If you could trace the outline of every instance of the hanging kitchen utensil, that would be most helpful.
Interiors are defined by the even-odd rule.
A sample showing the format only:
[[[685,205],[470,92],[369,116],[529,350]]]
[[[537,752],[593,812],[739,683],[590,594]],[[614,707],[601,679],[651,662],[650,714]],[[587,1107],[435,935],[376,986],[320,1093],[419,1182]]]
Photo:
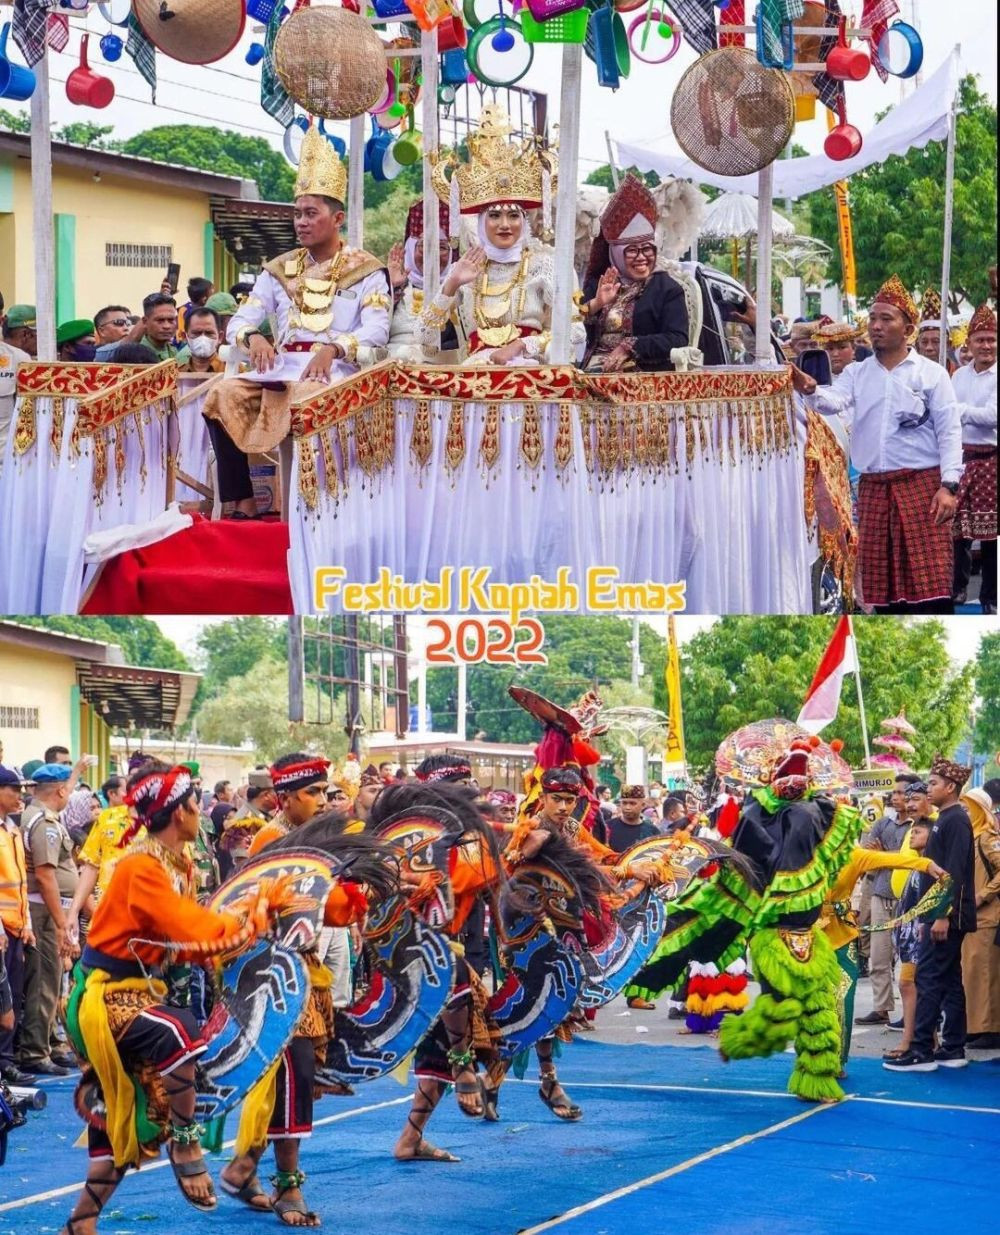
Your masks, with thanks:
[[[628,27],[628,37],[632,55],[643,63],[660,64],[671,60],[681,46],[681,30],[666,12],[654,7],[655,0],[650,0],[646,13],[634,17]]]
[[[66,81],[66,93],[70,101],[77,105],[101,109],[108,106],[114,98],[115,88],[111,79],[99,75],[89,67],[88,58],[89,33],[84,33],[81,39],[79,65],[70,72]]]
[[[922,66],[924,57],[924,45],[918,32],[911,24],[896,20],[883,34],[879,40],[877,51],[878,58],[885,70],[892,75],[905,79],[915,76]]]
[[[630,56],[628,36],[621,16],[609,3],[592,12],[586,35],[585,52],[596,64],[599,85],[617,91],[622,79],[627,77],[630,69]]]
[[[519,22],[505,15],[501,8],[500,14],[480,24],[470,36],[466,54],[470,71],[483,84],[493,87],[512,85],[523,78],[529,70],[533,61],[534,49],[525,39]]]
[[[794,126],[794,96],[784,71],[761,67],[754,52],[742,47],[732,46],[712,51],[700,57],[685,71],[674,92],[671,104],[671,126],[680,147],[698,166],[721,175],[734,176],[755,173],[773,161],[788,143]]]
[[[294,166],[298,166],[300,159],[301,148],[303,137],[309,126],[307,117],[299,115],[286,127],[283,139],[283,148],[286,159]]]
[[[470,30],[474,30],[487,21],[499,15],[504,15],[510,17],[516,17],[514,0],[463,0],[463,13],[465,24]]]
[[[842,97],[838,107],[839,122],[828,134],[824,142],[824,150],[828,158],[837,161],[843,161],[854,157],[861,151],[863,144],[862,134],[856,127],[848,122],[846,112],[846,103]]]
[[[589,9],[585,7],[578,7],[539,21],[534,17],[530,8],[521,9],[520,20],[526,41],[530,43],[569,44],[573,43],[580,44],[585,42],[590,15]]]
[[[34,72],[25,66],[14,63],[9,59],[8,40],[11,30],[11,22],[6,22],[0,32],[0,98],[23,101],[31,97],[36,85],[36,78]]]
[[[826,61],[826,72],[833,80],[858,82],[864,80],[871,70],[871,61],[868,55],[859,49],[851,48],[848,44],[846,34],[847,21],[845,17],[840,17],[837,44],[830,52]]]
[[[469,72],[465,49],[463,48],[447,52],[441,57],[440,66],[440,83],[444,86],[460,86],[466,84]]]
[[[412,15],[410,10],[403,0],[372,0],[372,6],[376,15],[383,20],[399,19],[412,20]]]
[[[127,26],[132,7],[131,0],[102,0],[98,4],[98,10],[102,17],[111,24]]]
[[[455,50],[464,50],[467,44],[467,31],[464,23],[459,16],[451,16],[437,26],[437,49],[440,56]]]

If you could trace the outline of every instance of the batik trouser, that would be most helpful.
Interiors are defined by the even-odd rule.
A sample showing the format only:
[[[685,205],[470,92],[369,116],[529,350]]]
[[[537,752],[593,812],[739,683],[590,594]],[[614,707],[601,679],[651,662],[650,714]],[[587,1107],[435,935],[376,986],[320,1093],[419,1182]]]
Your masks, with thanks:
[[[850,1052],[854,1015],[854,1007],[856,987],[859,971],[859,949],[857,940],[852,940],[834,952],[841,972],[837,998],[838,1016],[840,1020],[841,1048],[841,1060],[842,1068],[846,1068]]]
[[[785,1050],[790,1041],[794,1046],[797,1060],[788,1083],[788,1091],[807,1100],[837,1101],[845,1096],[837,1081],[841,1066],[841,1037],[836,1002],[841,970],[828,940],[816,927],[802,929],[768,928],[759,931],[750,939],[751,968],[761,984],[761,994],[743,1016],[726,1018],[720,1027],[719,1042],[721,1053],[731,1059],[765,1056]]]

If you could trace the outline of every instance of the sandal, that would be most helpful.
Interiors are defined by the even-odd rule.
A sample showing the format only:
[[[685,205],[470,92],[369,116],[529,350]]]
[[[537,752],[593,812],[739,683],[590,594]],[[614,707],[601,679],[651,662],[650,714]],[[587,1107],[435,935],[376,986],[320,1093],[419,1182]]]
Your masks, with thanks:
[[[395,1155],[395,1160],[399,1162],[427,1161],[456,1163],[462,1160],[448,1151],[435,1146],[425,1140],[421,1139],[414,1153],[405,1156]]]
[[[462,1114],[471,1119],[482,1119],[485,1111],[481,1082],[475,1071],[475,1058],[471,1049],[454,1048],[448,1051],[448,1061],[452,1070],[454,1090],[459,1100],[459,1108]],[[478,1098],[478,1109],[470,1109],[468,1105],[463,1105],[460,1099],[474,1097]],[[472,1074],[472,1080],[463,1080],[457,1079],[464,1074]]]
[[[233,1199],[241,1202],[254,1212],[268,1213],[273,1211],[273,1202],[261,1185],[255,1170],[242,1185],[238,1186],[227,1180],[222,1174],[219,1178],[219,1186],[226,1195]],[[262,1197],[267,1201],[266,1205],[254,1204],[255,1200]]]
[[[209,1174],[203,1155],[196,1160],[180,1162],[175,1160],[168,1145],[168,1157],[182,1196],[190,1205],[203,1212],[209,1212],[215,1209],[217,1205],[217,1198],[214,1192],[203,1198],[195,1198],[187,1192],[183,1185],[183,1180]]]
[[[577,1104],[573,1103],[565,1093],[561,1098],[553,1098],[553,1091],[559,1083],[557,1078],[554,1074],[540,1077],[539,1096],[545,1105],[560,1119],[567,1121],[576,1121],[582,1117],[583,1111]]]
[[[480,1085],[484,1108],[483,1117],[486,1122],[500,1122],[500,1117],[498,1112],[499,1098],[499,1088],[494,1088],[487,1084],[485,1080],[481,1080]]]
[[[300,1171],[278,1171],[270,1180],[277,1194],[272,1203],[272,1210],[282,1224],[290,1227],[315,1228],[322,1224],[319,1215],[307,1208],[304,1199],[290,1200],[281,1200],[288,1191],[300,1189],[306,1178],[305,1172]],[[292,1222],[287,1219],[288,1214],[295,1214],[305,1218],[304,1222]]]

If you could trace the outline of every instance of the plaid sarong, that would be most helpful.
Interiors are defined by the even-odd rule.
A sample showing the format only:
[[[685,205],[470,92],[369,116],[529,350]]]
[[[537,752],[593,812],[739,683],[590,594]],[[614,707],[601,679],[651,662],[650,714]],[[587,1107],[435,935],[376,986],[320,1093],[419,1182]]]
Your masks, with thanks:
[[[69,40],[69,17],[63,14],[49,14],[46,32],[46,40],[49,47],[58,52],[65,50]]]
[[[844,96],[844,83],[831,77],[824,71],[813,76],[813,84],[817,91],[820,102],[831,111],[837,113]],[[820,52],[820,58],[824,63],[837,42],[837,32],[841,13],[839,0],[825,0],[826,13],[825,26],[833,28],[833,35],[822,40]]]
[[[128,36],[125,48],[126,53],[131,57],[140,73],[150,87],[152,94],[152,100],[155,104],[157,78],[154,46],[148,38],[133,11],[129,16],[128,27]]]
[[[726,26],[742,26],[746,24],[745,9],[745,0],[730,0],[728,7],[720,11],[719,26],[719,47],[737,46],[744,47],[746,40],[744,34],[740,33],[725,34]]]
[[[285,128],[292,123],[295,113],[294,104],[277,75],[274,63],[274,47],[281,22],[282,6],[277,5],[267,24],[264,43],[265,55],[262,62],[261,81],[261,107]]]
[[[964,446],[963,451],[964,469],[957,496],[959,505],[954,527],[954,535],[958,538],[973,540],[996,540],[998,533],[997,468],[998,454],[996,446]]]
[[[680,22],[684,39],[700,54],[705,54],[718,46],[714,0],[666,0],[667,5]]]
[[[899,15],[899,7],[896,0],[864,0],[861,22],[862,27],[872,29],[869,41],[872,64],[883,83],[888,79],[889,73],[878,57],[878,45],[888,26],[890,20]]]
[[[859,563],[864,603],[873,605],[910,604],[950,598],[952,593],[953,547],[951,524],[935,525],[930,512],[930,505],[941,483],[940,468],[934,467],[920,470],[904,469],[881,473],[862,473],[859,486]]]
[[[46,33],[49,11],[55,4],[55,0],[14,0],[12,23],[12,34],[25,59],[28,67],[34,67],[42,58],[45,49]]]
[[[784,60],[784,47],[782,37],[782,27],[802,17],[804,12],[804,0],[759,0],[759,5],[762,16],[763,46],[758,46],[757,51],[758,60],[763,64],[773,67],[780,67]]]

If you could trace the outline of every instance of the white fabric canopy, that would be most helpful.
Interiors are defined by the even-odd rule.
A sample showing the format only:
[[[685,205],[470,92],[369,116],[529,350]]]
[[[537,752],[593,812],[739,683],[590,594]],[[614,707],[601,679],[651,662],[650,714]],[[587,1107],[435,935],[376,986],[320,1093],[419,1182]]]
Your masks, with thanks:
[[[758,234],[758,199],[748,194],[731,192],[722,194],[707,207],[699,232],[699,237],[719,239],[741,239]],[[783,215],[774,210],[771,215],[773,235],[777,238],[789,237],[795,234],[795,226]]]
[[[773,164],[774,198],[795,199],[844,179],[893,155],[904,155],[910,148],[922,148],[930,141],[947,139],[949,114],[959,85],[959,55],[957,47],[931,77],[864,135],[862,151],[854,158],[843,161],[830,160],[825,154],[778,160]],[[615,140],[619,166],[655,172],[662,177],[671,176],[734,191],[756,194],[758,182],[757,174],[738,177],[720,176],[705,170],[684,155],[672,155]],[[850,92],[848,87],[848,118],[850,122]]]

